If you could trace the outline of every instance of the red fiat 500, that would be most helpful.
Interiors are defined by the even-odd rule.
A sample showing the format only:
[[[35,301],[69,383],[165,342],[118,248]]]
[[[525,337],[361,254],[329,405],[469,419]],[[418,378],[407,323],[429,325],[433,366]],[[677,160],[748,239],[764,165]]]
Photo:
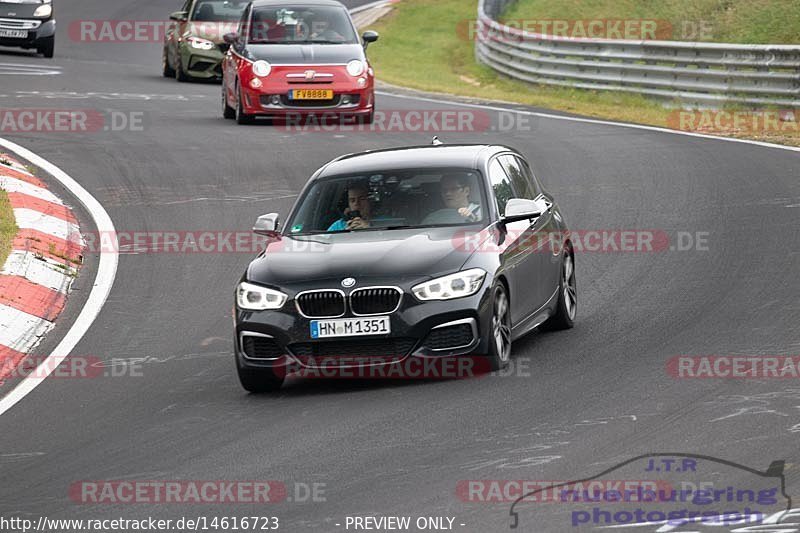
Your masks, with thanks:
[[[365,55],[366,44],[378,40],[377,32],[365,32],[360,41],[352,20],[345,6],[335,0],[254,0],[244,12],[237,33],[225,35],[225,40],[231,45],[223,62],[222,107],[225,118],[235,118],[238,123],[250,123],[257,117],[285,118],[296,117],[352,117],[367,124],[372,121],[374,110],[374,75]]]

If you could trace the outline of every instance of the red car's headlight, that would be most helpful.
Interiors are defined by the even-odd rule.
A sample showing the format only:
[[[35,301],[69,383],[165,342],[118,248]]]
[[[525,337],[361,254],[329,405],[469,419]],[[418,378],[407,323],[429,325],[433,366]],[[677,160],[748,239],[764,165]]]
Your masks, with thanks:
[[[269,75],[271,71],[271,67],[270,63],[264,60],[258,60],[252,64],[252,70],[255,75],[261,77],[265,77]]]

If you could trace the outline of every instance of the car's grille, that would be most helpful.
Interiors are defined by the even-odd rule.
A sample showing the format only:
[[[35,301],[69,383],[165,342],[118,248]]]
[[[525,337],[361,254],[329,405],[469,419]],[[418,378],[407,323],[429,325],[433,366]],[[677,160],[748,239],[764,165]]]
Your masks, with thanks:
[[[296,356],[302,358],[312,357],[317,358],[340,358],[345,359],[376,358],[389,360],[405,357],[415,345],[415,339],[404,337],[390,338],[346,340],[338,340],[318,342],[291,343],[288,348]]]
[[[275,359],[285,354],[285,351],[280,348],[273,338],[244,335],[242,338],[242,349],[247,357],[257,359]]]
[[[318,318],[329,317],[337,317],[343,315],[345,311],[345,302],[343,292],[332,291],[314,291],[299,294],[295,300],[299,311],[304,315],[308,317]]]
[[[424,344],[428,348],[437,350],[467,346],[473,342],[473,332],[470,324],[458,324],[432,330],[429,334]]]
[[[13,19],[4,18],[0,18],[0,29],[7,29],[30,30],[38,28],[41,25],[41,21],[37,20]]]
[[[366,288],[362,289],[357,289],[350,294],[350,303],[352,312],[358,315],[381,314],[391,313],[395,311],[399,305],[402,294],[396,288]]]

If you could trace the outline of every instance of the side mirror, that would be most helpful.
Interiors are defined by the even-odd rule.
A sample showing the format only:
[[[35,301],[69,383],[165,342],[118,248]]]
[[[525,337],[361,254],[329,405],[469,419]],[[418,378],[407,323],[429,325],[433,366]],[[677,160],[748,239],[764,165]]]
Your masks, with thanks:
[[[370,30],[364,32],[362,36],[363,43],[365,48],[369,45],[367,44],[377,41],[380,35],[374,31]]]
[[[259,216],[253,228],[253,232],[260,235],[264,235],[270,237],[276,237],[278,233],[279,219],[279,214],[275,213],[271,213]]]
[[[178,11],[171,14],[170,13],[169,19],[175,21],[180,22],[184,22],[188,20],[188,12],[184,11]]]
[[[231,45],[235,44],[238,40],[239,38],[239,34],[235,32],[231,32],[233,33],[228,33],[222,36],[225,43]]]
[[[543,213],[548,209],[547,203],[543,199],[535,200],[516,198],[508,199],[505,210],[505,214],[502,218],[503,222],[507,223],[539,217]]]

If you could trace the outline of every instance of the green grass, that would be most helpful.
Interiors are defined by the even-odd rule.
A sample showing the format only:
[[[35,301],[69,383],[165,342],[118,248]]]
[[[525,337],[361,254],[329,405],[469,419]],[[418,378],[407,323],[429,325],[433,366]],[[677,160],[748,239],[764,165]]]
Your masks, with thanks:
[[[797,0],[520,0],[510,6],[503,17],[508,19],[537,20],[555,19],[562,20],[629,19],[663,20],[672,24],[669,40],[724,42],[754,44],[800,44],[800,6]],[[698,33],[702,22],[708,30]]]
[[[7,194],[4,190],[0,189],[0,267],[4,264],[7,257],[11,250],[12,242],[17,230],[14,215]]]
[[[640,96],[606,91],[595,91],[531,85],[504,77],[485,66],[476,63],[474,56],[474,42],[467,36],[467,23],[475,20],[478,0],[402,0],[390,14],[369,27],[381,33],[380,40],[369,47],[368,53],[379,80],[393,84],[420,90],[519,103],[594,117],[666,127],[673,110],[667,109],[660,103]],[[736,133],[735,135],[773,142],[800,145],[800,133],[784,133],[756,134]],[[565,17],[574,4],[587,2],[552,0],[551,4],[566,5],[565,11],[558,11],[558,17]],[[594,0],[593,5],[611,5],[615,0]],[[675,3],[675,0],[659,0],[642,4],[655,5],[661,2]],[[523,0],[526,4],[547,3],[543,0]]]

